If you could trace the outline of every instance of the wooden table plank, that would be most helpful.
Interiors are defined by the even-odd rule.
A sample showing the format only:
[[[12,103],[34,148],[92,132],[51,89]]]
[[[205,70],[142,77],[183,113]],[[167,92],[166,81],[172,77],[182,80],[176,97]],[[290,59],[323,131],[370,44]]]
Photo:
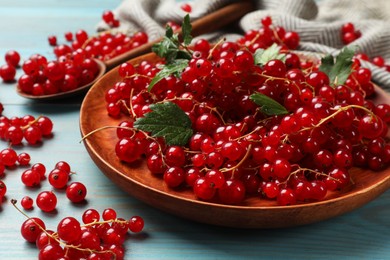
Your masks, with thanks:
[[[5,106],[4,114],[9,117],[30,114],[37,116],[41,114],[49,116],[55,124],[53,139],[45,140],[41,147],[17,147],[18,152],[25,151],[31,154],[33,162],[43,162],[49,171],[59,159],[68,161],[77,173],[71,180],[84,182],[88,189],[87,204],[75,205],[70,204],[62,192],[58,192],[58,212],[54,214],[46,214],[35,208],[29,215],[42,217],[50,228],[54,229],[61,218],[70,215],[80,218],[82,213],[86,208],[91,207],[101,210],[110,206],[117,210],[120,217],[128,218],[133,215],[141,215],[146,221],[145,231],[141,234],[131,236],[126,242],[126,259],[269,259],[390,259],[390,190],[371,203],[351,213],[321,223],[300,227],[272,230],[244,230],[210,226],[185,220],[157,210],[125,194],[107,179],[93,163],[80,141],[78,120],[81,98],[76,98],[67,102],[51,103],[35,103],[20,97],[14,92],[14,84],[6,84],[0,83],[0,100]],[[10,49],[17,49],[25,57],[34,53],[48,54],[51,50],[47,43],[47,35],[54,33],[59,36],[68,31],[73,31],[82,28],[92,32],[103,10],[113,8],[120,2],[110,0],[88,1],[71,0],[63,1],[44,0],[30,1],[25,0],[17,1],[0,0],[0,64],[4,63],[3,54]],[[18,168],[13,170],[7,170],[4,180],[8,187],[7,199],[0,208],[0,259],[37,259],[38,251],[34,246],[24,241],[20,235],[19,230],[24,217],[13,209],[9,201],[12,198],[20,199],[27,194],[33,197],[41,191],[52,189],[46,180],[39,189],[26,189],[20,181],[20,175],[24,168]],[[7,143],[0,141],[0,149],[7,147]]]

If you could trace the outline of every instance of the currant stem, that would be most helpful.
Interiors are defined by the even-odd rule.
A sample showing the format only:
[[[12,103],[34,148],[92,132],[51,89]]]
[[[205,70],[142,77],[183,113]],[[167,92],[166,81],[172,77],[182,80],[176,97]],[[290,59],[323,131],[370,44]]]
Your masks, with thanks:
[[[79,142],[80,143],[91,136],[92,135],[102,130],[113,128],[123,128],[119,126],[104,126],[99,128],[98,128],[90,132],[84,136],[82,138]]]
[[[115,260],[116,255],[115,254],[112,250],[108,250],[100,251],[87,248],[81,248],[78,246],[66,244],[65,242],[59,239],[56,232],[52,234],[48,233],[42,226],[37,223],[34,219],[30,217],[16,206],[17,200],[15,199],[11,199],[11,203],[17,211],[18,211],[24,216],[28,219],[33,221],[35,225],[36,225],[48,236],[63,246],[67,249],[72,248],[78,250],[87,252],[103,254],[104,253],[109,253],[113,255]],[[98,222],[93,222],[89,224],[82,225],[82,227],[85,226],[90,226],[95,224],[116,223],[126,224],[127,222],[123,220],[120,220],[116,219],[114,220],[110,220]]]
[[[130,107],[130,111],[132,115],[132,116],[135,120],[136,116],[136,115],[133,108],[132,99],[134,92],[134,88],[131,88],[130,97],[130,103],[129,101]]]
[[[209,52],[209,54],[207,58],[209,60],[211,58],[214,51],[221,43],[226,41],[226,38],[224,37],[218,41]]]
[[[22,130],[25,130],[26,129],[37,122],[38,122],[38,120],[44,116],[41,115],[39,116],[35,119],[29,122],[24,126],[21,127]]]
[[[320,126],[324,123],[331,119],[338,114],[351,108],[356,108],[364,110],[366,112],[373,117],[377,118],[376,117],[376,115],[370,110],[362,106],[352,104],[342,107],[338,108],[334,113],[324,118],[323,118],[316,124],[311,127],[302,128],[302,129],[298,131],[304,131],[313,129]]]
[[[292,85],[296,87],[298,91],[298,93],[301,93],[301,89],[297,84],[297,83],[286,78],[271,76],[264,73],[257,73],[255,74],[263,77],[267,79],[266,80],[265,82],[277,80],[279,80],[283,81],[288,84]],[[314,91],[314,89],[313,87],[309,85],[313,91]]]
[[[250,143],[245,154],[243,158],[234,166],[230,168],[223,168],[219,171],[223,172],[227,172],[232,171],[240,167],[248,157],[250,154],[252,146]]]

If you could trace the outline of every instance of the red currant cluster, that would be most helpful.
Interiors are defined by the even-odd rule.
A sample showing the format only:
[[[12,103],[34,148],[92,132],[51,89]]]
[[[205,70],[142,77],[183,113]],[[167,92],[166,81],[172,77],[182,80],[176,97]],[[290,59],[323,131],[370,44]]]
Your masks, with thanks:
[[[50,118],[44,116],[40,116],[37,118],[35,118],[31,115],[26,115],[22,117],[16,116],[9,118],[5,116],[0,116],[0,138],[7,141],[12,145],[19,145],[22,143],[23,139],[27,141],[28,144],[33,145],[38,143],[42,141],[42,137],[48,137],[52,134],[53,124]]]
[[[0,67],[0,76],[4,82],[10,82],[14,81],[16,73],[16,69],[19,65],[20,57],[19,53],[13,50],[10,50],[5,54],[5,58],[6,64]]]
[[[294,31],[286,31],[282,26],[273,26],[271,17],[267,16],[261,19],[262,28],[255,30],[250,30],[245,33],[244,37],[238,40],[238,44],[248,47],[250,51],[254,52],[258,49],[265,49],[270,46],[274,43],[276,43],[282,47],[282,49],[289,49],[293,50],[297,48],[299,44],[300,38],[298,33]]]
[[[56,194],[52,191],[42,191],[37,195],[36,199],[36,203],[39,209],[45,212],[51,212],[56,209],[57,203],[57,198]],[[77,182],[72,182],[66,189],[66,195],[68,199],[74,203],[80,202],[84,200],[87,193],[87,190],[83,183]],[[21,205],[25,210],[29,210],[33,209],[34,204],[34,200],[29,196],[24,196],[21,201]],[[23,181],[23,175],[22,178]]]
[[[99,214],[96,210],[90,209],[85,211],[83,218],[84,225],[80,225],[78,221],[71,217],[64,218],[59,224],[56,232],[46,229],[44,222],[38,218],[29,218],[22,224],[21,234],[27,241],[35,243],[40,251],[38,259],[123,259],[124,253],[123,245],[128,231],[139,232],[143,229],[144,223],[141,217],[135,216],[126,221],[116,217],[116,212],[112,209],[106,209],[102,214],[103,219],[101,222]],[[50,119],[42,116],[36,119],[30,115],[22,117],[1,117],[2,139],[6,136],[11,145],[20,144],[23,137],[31,144],[31,138],[22,133],[15,136],[15,130],[8,129],[16,126],[23,129],[36,125],[42,132],[39,136],[46,136],[51,134],[53,125]],[[64,161],[56,162],[54,169],[50,171],[47,178],[51,186],[55,189],[66,189],[66,196],[72,203],[78,203],[84,200],[87,193],[85,185],[79,182],[68,183],[72,173],[70,165]],[[18,155],[13,148],[7,148],[0,151],[0,177],[4,176],[6,167],[14,167],[18,165],[28,166],[31,158],[29,154],[23,152]],[[21,182],[28,187],[37,187],[46,177],[46,167],[41,163],[36,163],[21,173]],[[57,195],[52,191],[42,191],[37,196],[35,200],[37,207],[44,212],[52,212],[57,207]],[[25,210],[33,210],[34,200],[29,196],[24,196],[20,203]],[[8,186],[0,179],[0,204],[6,195]],[[10,200],[16,208],[16,200]]]
[[[328,191],[345,188],[350,182],[349,170],[354,166],[367,167],[376,171],[386,168],[390,163],[390,146],[385,140],[390,120],[390,104],[373,104],[367,97],[375,91],[371,81],[371,71],[360,66],[358,60],[354,60],[353,71],[344,83],[330,82],[328,75],[318,69],[318,61],[310,61],[286,50],[284,59],[271,59],[261,65],[255,65],[253,51],[260,46],[266,46],[272,42],[263,40],[282,38],[284,46],[297,46],[299,37],[293,36],[294,40],[287,41],[286,35],[275,36],[276,31],[282,32],[283,28],[272,30],[268,17],[261,22],[266,26],[257,32],[251,31],[242,39],[237,42],[225,42],[212,47],[206,40],[199,40],[193,47],[192,58],[179,77],[172,75],[157,82],[149,92],[148,87],[152,79],[160,70],[163,61],[155,63],[144,61],[136,65],[125,63],[119,67],[119,75],[123,78],[106,92],[107,111],[110,116],[119,117],[123,114],[130,118],[120,123],[117,131],[118,141],[115,148],[118,158],[124,162],[131,163],[145,156],[147,165],[151,173],[162,177],[170,188],[191,186],[197,198],[207,201],[215,201],[228,204],[239,204],[248,196],[257,196],[268,199],[276,199],[279,205],[324,199]],[[145,132],[133,127],[135,119],[143,117],[151,111],[150,105],[164,102],[174,102],[189,116],[194,133],[186,146],[166,145],[163,138],[156,138]],[[282,105],[286,110],[285,114],[269,115],[250,98],[257,93],[267,96]],[[262,36],[248,44],[257,34]]]
[[[343,24],[341,28],[341,34],[342,42],[347,45],[348,44],[352,43],[352,42],[361,37],[361,33],[360,30],[356,30],[354,24],[350,22]]]
[[[23,117],[15,117],[8,118],[5,116],[0,116],[0,138],[8,141],[12,145],[21,145],[23,138],[30,144],[35,144],[41,141],[42,137],[51,135],[53,126],[52,122],[48,117],[42,116],[35,119],[32,115],[27,115]],[[0,177],[4,177],[6,168],[12,168],[18,166],[25,166],[29,164],[31,160],[30,154],[23,152],[18,154],[13,148],[9,147],[0,151]],[[29,186],[30,183],[39,183],[41,178],[34,178],[33,175],[27,173],[22,175],[22,182]],[[5,182],[1,182],[0,203],[2,202],[7,190]],[[37,168],[37,172],[41,172],[40,164],[34,164],[32,168],[33,169]]]
[[[19,78],[18,83],[20,90],[25,93],[35,95],[37,96],[55,94],[61,92],[71,91],[89,83],[94,80],[99,72],[99,67],[96,61],[93,59],[86,58],[83,52],[78,52],[68,56],[62,56],[53,61],[47,61],[46,57],[38,54],[32,56],[22,64],[22,68],[25,74]]]
[[[79,182],[72,182],[69,186],[68,184],[70,177],[71,172],[70,167],[68,163],[64,161],[61,161],[56,164],[54,169],[50,172],[48,176],[48,180],[51,186],[56,189],[66,189],[66,195],[68,199],[74,203],[82,202],[85,199],[87,192],[85,185]],[[21,176],[21,179],[24,185],[28,187],[35,187],[40,185],[41,181],[45,179],[46,167],[40,163],[35,163],[31,168],[24,171]],[[36,199],[37,205],[42,211],[49,212],[55,209],[57,203],[57,199],[55,193],[47,191],[44,191],[39,194]],[[26,196],[22,201],[22,207],[26,209],[31,209],[33,205],[31,197]],[[25,200],[26,204],[23,203]]]
[[[375,65],[379,67],[384,68],[389,72],[390,72],[390,64],[387,64],[385,60],[382,56],[376,56],[372,58],[371,58],[367,55],[363,53],[358,53],[357,55],[356,53],[356,58],[358,58],[361,60],[362,60],[370,62]]]
[[[112,28],[114,28],[119,27],[120,23],[121,22],[117,19],[115,19],[115,17],[112,11],[111,10],[107,10],[103,12],[102,17],[103,21]]]
[[[39,260],[66,259],[124,259],[125,250],[123,244],[126,238],[128,232],[138,233],[144,228],[144,222],[142,218],[138,216],[134,216],[127,220],[121,218],[117,218],[117,212],[109,207],[102,212],[102,219],[100,219],[100,215],[98,211],[94,209],[89,209],[84,212],[82,217],[83,225],[75,217],[64,217],[58,224],[56,232],[46,228],[45,224],[40,218],[34,217],[29,218],[22,224],[21,233],[24,239],[31,243],[35,243],[39,251]],[[13,201],[14,205],[17,201]]]
[[[30,155],[26,153],[21,153],[18,155],[14,149],[10,148],[6,148],[0,151],[0,177],[4,176],[6,166],[7,167],[14,167],[18,164],[22,166],[23,165],[28,165],[30,161]]]
[[[361,32],[358,30],[356,30],[354,24],[349,22],[342,25],[341,32],[342,39],[344,44],[348,44],[361,37]],[[364,53],[358,53],[355,57],[361,60],[368,61],[377,66],[385,68],[386,70],[390,72],[390,64],[386,64],[386,63],[385,59],[381,56],[376,56],[371,58],[367,55]]]
[[[127,35],[121,32],[107,31],[102,32],[94,36],[89,36],[87,32],[83,30],[78,30],[75,34],[75,39],[73,39],[73,35],[70,31],[65,34],[66,40],[71,44],[64,44],[56,45],[53,50],[57,58],[64,56],[70,56],[77,60],[82,60],[86,58],[95,58],[101,60],[108,60],[142,45],[148,42],[148,37],[146,33],[142,32],[137,32],[131,35]]]

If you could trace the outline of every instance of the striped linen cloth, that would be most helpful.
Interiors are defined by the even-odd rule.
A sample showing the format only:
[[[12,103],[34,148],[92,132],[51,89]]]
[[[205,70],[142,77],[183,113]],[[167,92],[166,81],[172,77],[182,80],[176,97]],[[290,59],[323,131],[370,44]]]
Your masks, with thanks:
[[[242,30],[235,35],[230,34],[228,39],[233,39],[244,32],[253,29],[257,29],[261,27],[260,19],[265,16],[271,16],[273,24],[281,26],[288,30],[299,32],[301,40],[298,50],[324,53],[329,53],[336,55],[344,45],[341,40],[340,27],[347,22],[352,22],[357,30],[361,30],[362,36],[350,44],[358,46],[358,51],[366,54],[370,57],[381,56],[386,59],[386,64],[390,64],[390,0],[385,0],[261,0],[255,0],[255,11],[247,14],[238,22]],[[145,31],[149,36],[150,40],[154,40],[164,35],[166,22],[172,21],[180,24],[185,13],[180,7],[185,2],[172,0],[123,0],[119,6],[113,11],[121,23],[120,29],[135,31]],[[230,3],[235,0],[195,0],[187,2],[193,7],[190,14],[192,21]],[[369,67],[372,71],[373,81],[390,93],[390,73],[384,68],[379,68],[369,62],[362,61],[363,66]],[[107,29],[102,21],[98,26],[98,30]],[[223,32],[215,32],[212,36],[222,36]]]

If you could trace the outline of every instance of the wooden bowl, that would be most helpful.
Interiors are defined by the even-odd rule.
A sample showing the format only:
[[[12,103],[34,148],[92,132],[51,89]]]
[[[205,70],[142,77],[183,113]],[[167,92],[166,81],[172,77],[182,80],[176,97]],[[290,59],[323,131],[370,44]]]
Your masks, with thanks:
[[[233,2],[199,18],[191,23],[192,27],[191,34],[194,37],[216,31],[224,27],[224,26],[231,25],[239,21],[240,18],[246,14],[254,10],[254,5],[252,1],[248,0],[240,0],[242,1]],[[117,56],[105,61],[105,63],[108,69],[109,70],[117,66],[126,61],[144,54],[151,52],[152,46],[156,43],[160,42],[161,38],[154,41],[149,42],[136,48]],[[181,28],[175,32],[182,36]]]
[[[37,95],[28,94],[24,92],[20,89],[19,85],[17,85],[16,90],[19,95],[25,98],[38,101],[44,101],[57,100],[71,97],[83,94],[85,94],[92,85],[99,79],[103,76],[106,71],[106,67],[105,63],[97,59],[95,59],[96,63],[98,64],[99,70],[99,71],[94,80],[89,83],[79,87],[71,91],[59,92],[55,94],[41,95],[37,96]]]
[[[115,129],[106,129],[97,132],[84,140],[85,147],[93,160],[106,176],[126,192],[154,207],[175,215],[196,221],[216,225],[240,228],[277,228],[302,225],[316,222],[335,217],[358,208],[374,199],[390,188],[390,169],[379,172],[375,172],[355,168],[351,170],[352,183],[342,190],[328,193],[324,201],[288,206],[278,206],[274,200],[268,200],[255,197],[247,198],[241,205],[235,206],[204,202],[196,199],[192,191],[188,189],[172,189],[167,187],[162,179],[151,174],[147,168],[144,160],[134,164],[127,164],[119,161],[114,151],[117,140]],[[92,131],[105,126],[117,126],[123,119],[115,119],[108,116],[106,111],[105,92],[120,80],[117,69],[114,69],[97,82],[88,92],[82,104],[80,116],[80,123],[81,135],[85,136]],[[155,61],[157,58],[153,53],[130,60],[131,63],[136,64],[143,60]],[[381,91],[384,99],[389,101],[389,97]]]

